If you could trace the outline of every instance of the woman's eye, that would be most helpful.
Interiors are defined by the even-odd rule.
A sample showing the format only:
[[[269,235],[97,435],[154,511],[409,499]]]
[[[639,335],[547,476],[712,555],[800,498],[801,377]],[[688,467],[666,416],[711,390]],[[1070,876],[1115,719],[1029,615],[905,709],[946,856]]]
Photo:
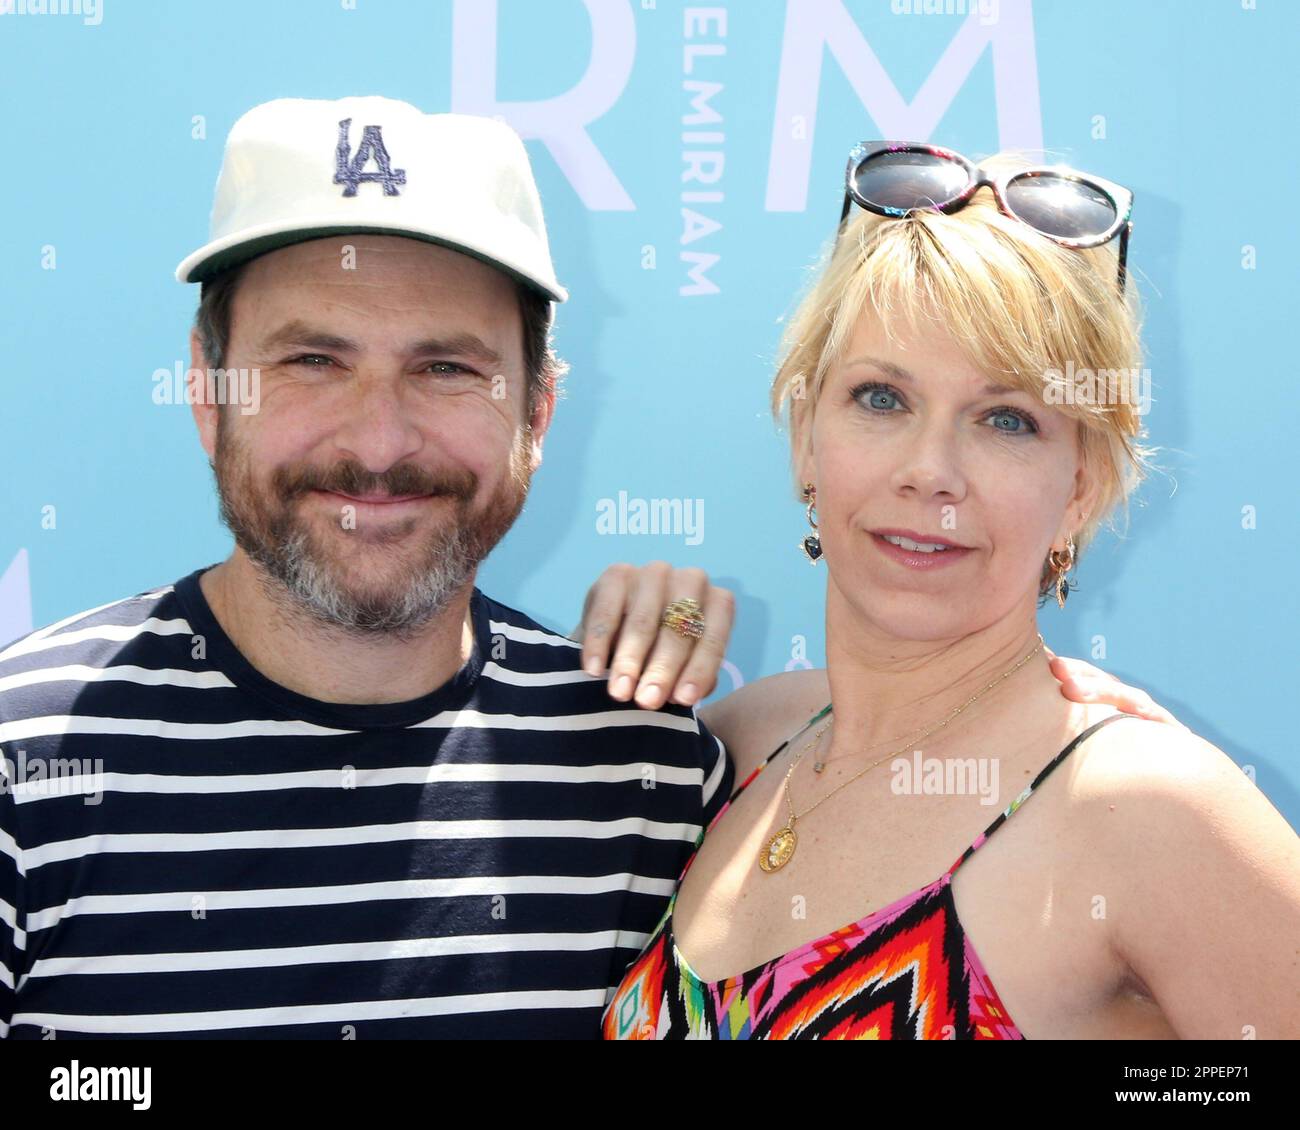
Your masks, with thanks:
[[[1036,423],[1028,414],[1009,408],[999,408],[993,410],[987,418],[992,421],[995,430],[1000,430],[1007,434],[1032,434],[1038,431]]]
[[[884,412],[891,412],[898,404],[898,394],[887,385],[875,384],[862,385],[854,390],[854,397],[871,409]]]

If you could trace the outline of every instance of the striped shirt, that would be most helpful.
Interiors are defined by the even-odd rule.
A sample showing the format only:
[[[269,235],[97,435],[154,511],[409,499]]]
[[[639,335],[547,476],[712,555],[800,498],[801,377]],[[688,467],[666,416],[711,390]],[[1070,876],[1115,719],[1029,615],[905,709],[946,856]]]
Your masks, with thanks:
[[[597,1038],[601,1011],[663,912],[695,839],[732,791],[733,766],[720,744],[686,707],[648,711],[609,699],[603,680],[582,673],[578,645],[474,590],[472,658],[446,685],[414,701],[374,705],[329,704],[289,691],[257,672],[226,637],[201,592],[198,570],[175,584],[83,613],[26,636],[0,653],[0,1034],[11,1037],[462,1038],[505,1037]]]

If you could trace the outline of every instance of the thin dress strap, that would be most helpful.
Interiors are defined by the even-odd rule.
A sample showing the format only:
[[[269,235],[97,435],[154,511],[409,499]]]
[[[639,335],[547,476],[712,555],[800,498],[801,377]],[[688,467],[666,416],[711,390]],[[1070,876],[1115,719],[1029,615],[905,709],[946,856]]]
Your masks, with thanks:
[[[729,809],[731,805],[740,794],[761,772],[767,765],[801,735],[832,710],[829,702],[821,711],[786,739],[746,777],[744,781],[737,785],[731,794],[715,815],[706,828],[701,828],[692,851],[681,871],[666,915],[671,918],[681,883],[695,861],[706,836]]]
[[[738,784],[709,825],[707,831],[712,829],[739,795],[767,766],[774,759],[810,728],[832,711],[832,703],[827,705],[779,745],[758,765],[754,768],[744,781]]]
[[[1072,739],[1036,776],[1033,780],[1019,795],[962,854],[946,872],[948,879],[977,850],[986,842],[988,838],[1018,810],[1028,798],[1043,782],[1068,756],[1074,749],[1101,727],[1120,719],[1138,716],[1118,712],[1102,719],[1088,727]]]

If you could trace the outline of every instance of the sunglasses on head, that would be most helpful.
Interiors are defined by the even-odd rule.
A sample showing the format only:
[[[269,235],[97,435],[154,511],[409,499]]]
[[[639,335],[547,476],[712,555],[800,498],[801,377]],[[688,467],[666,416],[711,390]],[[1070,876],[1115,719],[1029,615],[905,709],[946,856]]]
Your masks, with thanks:
[[[991,188],[1001,212],[1023,222],[1059,244],[1078,249],[1097,247],[1119,235],[1118,288],[1124,293],[1133,192],[1105,179],[1061,166],[1034,166],[993,172],[952,150],[928,144],[878,140],[861,142],[851,151],[847,166],[845,196],[840,221],[841,231],[853,204],[877,215],[899,218],[921,209],[949,213],[963,208],[980,186]]]

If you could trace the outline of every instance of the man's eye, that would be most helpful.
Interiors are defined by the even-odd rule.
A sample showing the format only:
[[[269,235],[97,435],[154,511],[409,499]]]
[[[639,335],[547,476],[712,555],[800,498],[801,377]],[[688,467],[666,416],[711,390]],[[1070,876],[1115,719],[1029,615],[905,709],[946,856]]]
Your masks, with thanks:
[[[303,365],[308,367],[317,368],[331,366],[335,364],[332,358],[318,354],[302,354],[289,359],[287,363],[293,365]],[[424,368],[443,375],[456,375],[467,374],[473,372],[469,368],[454,362],[437,361],[428,363]]]

